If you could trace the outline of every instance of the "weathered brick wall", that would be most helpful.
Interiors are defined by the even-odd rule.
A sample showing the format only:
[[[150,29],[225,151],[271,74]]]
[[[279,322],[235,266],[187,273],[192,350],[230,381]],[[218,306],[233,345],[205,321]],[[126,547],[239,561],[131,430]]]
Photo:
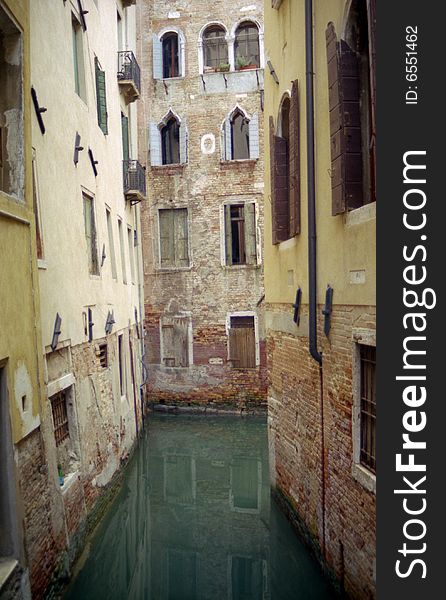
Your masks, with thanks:
[[[268,329],[268,368],[269,386],[268,399],[272,477],[276,487],[288,502],[309,538],[350,597],[361,599],[374,598],[375,524],[375,496],[352,476],[353,445],[352,436],[352,414],[353,396],[352,377],[353,355],[353,328],[375,329],[375,307],[335,306],[332,314],[331,331],[328,339],[324,336],[322,319],[318,324],[318,338],[323,357],[323,402],[321,407],[321,383],[318,365],[309,354],[307,333],[292,333]],[[275,305],[266,309],[277,313],[292,314],[291,306]],[[308,316],[308,307],[303,306],[301,319],[305,322]]]
[[[146,113],[139,123],[141,161],[148,164],[148,201],[143,208],[142,223],[144,258],[145,296],[146,358],[149,368],[148,398],[152,401],[216,402],[220,401],[245,402],[247,397],[264,403],[266,374],[265,351],[261,351],[261,365],[251,371],[236,371],[227,363],[228,355],[225,325],[228,312],[253,311],[259,317],[260,345],[264,340],[261,309],[257,306],[263,295],[262,233],[263,229],[263,145],[261,94],[263,72],[259,71],[259,84],[245,90],[242,73],[226,74],[234,82],[239,75],[240,89],[224,88],[216,92],[204,91],[198,67],[198,42],[200,30],[209,22],[222,22],[229,30],[241,17],[262,19],[262,7],[246,14],[238,11],[247,3],[220,0],[211,6],[205,1],[196,0],[174,5],[168,2],[142,2],[140,39],[141,45],[142,89],[146,99]],[[257,205],[257,227],[260,264],[256,266],[223,267],[221,255],[221,212],[224,202],[229,200],[255,201]],[[185,165],[151,167],[146,141],[148,122],[159,123],[170,109],[187,122],[188,134],[188,161]],[[158,209],[188,207],[190,268],[182,270],[160,270],[159,265]],[[238,103],[249,115],[259,113],[260,135],[260,156],[258,160],[222,161],[220,136],[223,121]],[[193,365],[188,368],[174,369],[161,366],[160,337],[160,318],[166,314],[190,314],[192,321],[193,351]],[[152,35],[167,27],[179,28],[185,36],[185,53],[186,77],[177,79],[155,80],[152,74]],[[215,137],[215,152],[208,154],[202,153],[201,140],[207,133]],[[210,359],[220,359],[224,365],[209,364]],[[222,83],[223,73],[211,75]],[[177,11],[175,18],[168,18],[169,11]]]

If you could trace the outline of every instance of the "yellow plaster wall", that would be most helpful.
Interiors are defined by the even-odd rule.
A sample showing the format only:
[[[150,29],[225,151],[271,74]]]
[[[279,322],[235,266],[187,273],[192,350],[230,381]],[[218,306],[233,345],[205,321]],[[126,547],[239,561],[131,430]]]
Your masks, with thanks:
[[[38,294],[35,230],[32,203],[32,194],[29,75],[29,0],[2,0],[2,7],[10,16],[22,33],[23,45],[23,79],[22,84],[23,102],[25,165],[25,188],[23,201],[0,192],[0,366],[6,369],[7,392],[10,408],[13,441],[17,442],[40,424],[41,396],[42,382],[40,328],[38,317],[40,311]],[[25,411],[22,410],[22,396],[26,396]]]
[[[315,120],[316,213],[318,302],[323,303],[327,283],[334,288],[334,304],[375,305],[375,253],[376,249],[375,228],[375,203],[336,217],[331,216],[330,144],[327,69],[325,32],[328,22],[333,21],[337,34],[341,37],[347,16],[349,0],[316,0],[313,4],[314,26]],[[279,78],[279,86],[265,68],[265,136],[269,131],[269,118],[272,114],[276,126],[281,98],[285,92],[291,90],[291,82],[297,78],[299,82],[300,110],[301,210],[301,234],[274,247],[271,240],[271,214],[269,145],[265,144],[265,279],[266,301],[270,303],[283,303],[294,302],[296,288],[299,284],[303,292],[303,302],[308,303],[308,252],[306,118],[305,47],[305,0],[284,0],[278,10],[272,8],[270,0],[265,0],[265,51]],[[365,283],[357,284],[350,283],[351,271],[365,271]],[[289,271],[294,271],[294,278],[290,277]]]

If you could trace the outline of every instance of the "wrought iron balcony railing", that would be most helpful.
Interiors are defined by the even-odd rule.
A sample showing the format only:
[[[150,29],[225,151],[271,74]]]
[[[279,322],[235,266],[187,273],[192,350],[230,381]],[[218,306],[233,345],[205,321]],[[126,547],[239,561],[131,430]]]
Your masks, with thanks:
[[[132,102],[140,97],[140,80],[141,82],[140,68],[132,51],[120,51],[118,54],[118,73],[117,71],[118,82],[126,97],[128,102]]]
[[[146,175],[144,167],[136,160],[123,160],[123,182],[124,194],[129,201],[133,204],[139,202],[145,198],[146,194]]]

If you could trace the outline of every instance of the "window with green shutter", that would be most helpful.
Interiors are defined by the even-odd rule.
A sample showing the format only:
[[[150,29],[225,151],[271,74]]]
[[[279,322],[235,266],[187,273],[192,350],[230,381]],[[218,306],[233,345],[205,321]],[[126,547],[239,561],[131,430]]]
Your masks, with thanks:
[[[106,91],[105,76],[105,71],[102,70],[98,59],[95,56],[95,64],[96,86],[97,107],[98,121],[99,126],[104,134],[108,134],[107,113]]]
[[[160,209],[159,214],[160,254],[160,262],[161,268],[168,268],[189,267],[188,230],[187,208],[181,208],[179,209]]]

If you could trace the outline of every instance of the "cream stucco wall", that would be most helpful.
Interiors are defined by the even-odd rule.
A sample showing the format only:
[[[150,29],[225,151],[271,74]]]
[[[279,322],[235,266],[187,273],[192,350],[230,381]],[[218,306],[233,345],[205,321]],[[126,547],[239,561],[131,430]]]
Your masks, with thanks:
[[[70,340],[72,346],[86,341],[82,312],[94,304],[94,338],[105,337],[104,327],[108,311],[113,309],[115,319],[114,332],[135,322],[134,307],[140,308],[138,281],[131,283],[127,233],[127,225],[136,228],[138,221],[139,206],[131,207],[123,196],[122,168],[121,111],[129,116],[129,109],[119,91],[117,79],[117,63],[118,41],[116,11],[131,22],[127,46],[135,51],[134,29],[135,7],[124,9],[111,0],[104,0],[97,5],[91,0],[85,2],[87,31],[82,34],[86,90],[86,103],[74,91],[71,19],[71,13],[77,14],[77,2],[55,3],[47,0],[32,3],[31,15],[33,23],[31,36],[32,64],[31,83],[36,90],[40,105],[48,109],[43,115],[46,131],[43,136],[33,115],[33,146],[36,150],[36,158],[44,253],[44,260],[39,262],[42,303],[42,320],[43,342],[46,348],[51,342],[56,312],[62,316],[62,330],[59,341]],[[84,225],[82,190],[94,196],[99,262],[104,244],[107,257],[98,276],[89,274]],[[97,122],[94,58],[96,54],[106,75],[108,135],[103,134]],[[111,211],[117,271],[117,281],[112,276],[105,210],[106,205]],[[117,219],[122,219],[124,231],[124,250],[128,283],[123,285]],[[80,133],[83,149],[76,167],[73,160],[76,131]],[[98,176],[94,175],[88,155],[90,147],[97,162]],[[131,155],[136,158],[136,140],[133,134],[131,141]],[[135,258],[140,252],[139,244],[135,249]],[[132,125],[137,115],[131,114]],[[135,106],[130,106],[131,113],[135,113]]]
[[[330,284],[334,290],[333,304],[375,305],[375,224],[375,203],[335,217],[331,217],[330,142],[326,46],[325,32],[328,22],[333,21],[337,34],[341,38],[347,16],[349,0],[314,0],[314,21],[315,164],[316,196],[317,272],[317,294],[319,303],[324,302],[326,285]],[[308,257],[307,176],[305,78],[305,9],[303,0],[283,0],[278,10],[271,7],[271,2],[265,1],[265,49],[267,60],[271,61],[279,79],[279,86],[265,70],[265,131],[269,132],[269,116],[273,116],[276,129],[280,102],[284,93],[291,90],[291,81],[299,80],[301,199],[301,233],[294,238],[276,246],[272,246],[271,219],[269,145],[265,146],[265,285],[267,303],[294,302],[296,288],[299,284],[303,291],[302,303],[308,303]],[[362,283],[350,283],[359,279]]]
[[[27,435],[40,424],[42,362],[40,348],[39,306],[34,222],[31,187],[30,103],[28,94],[29,86],[29,4],[27,0],[8,0],[0,4],[21,33],[22,41],[21,61],[23,65],[21,87],[23,123],[23,137],[20,142],[22,147],[25,178],[23,187],[17,195],[8,195],[0,190],[0,253],[1,259],[0,280],[0,368],[5,369],[7,394],[12,428],[12,438],[15,443]]]

